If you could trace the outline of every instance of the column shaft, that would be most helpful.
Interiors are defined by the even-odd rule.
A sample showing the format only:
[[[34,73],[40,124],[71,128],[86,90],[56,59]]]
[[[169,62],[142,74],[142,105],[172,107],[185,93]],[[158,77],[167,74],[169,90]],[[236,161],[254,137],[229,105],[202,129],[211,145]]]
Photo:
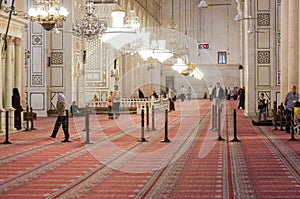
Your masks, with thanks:
[[[6,57],[5,70],[5,81],[4,100],[4,106],[7,111],[9,111],[9,127],[7,127],[11,130],[15,130],[14,125],[14,110],[15,110],[12,106],[12,99],[13,79],[13,52],[14,48],[13,37],[8,36],[7,39]]]
[[[15,40],[15,65],[14,82],[14,87],[19,89],[20,93],[22,89],[22,59],[21,38],[20,40],[19,38]]]
[[[3,113],[5,110],[3,108],[3,86],[1,86],[0,87],[0,133],[3,133],[3,124],[2,120],[3,121],[2,117]],[[2,67],[3,66],[2,63],[2,58],[3,54],[2,53],[2,49],[0,52],[0,83],[3,85],[3,75],[4,75]],[[4,48],[3,47],[4,40],[0,39],[0,49]],[[0,38],[2,38],[2,34],[0,34]]]
[[[286,94],[289,90],[288,85],[288,69],[287,71],[288,65],[288,33],[289,25],[288,20],[289,22],[288,15],[289,7],[288,9],[289,1],[282,1],[281,4],[281,50],[281,54],[280,77],[280,86],[281,84],[280,90],[280,94],[281,92],[280,99],[282,103]]]
[[[3,75],[4,75],[2,67],[3,67],[2,62],[2,58],[3,54],[2,53],[2,49],[0,52],[0,82],[2,85],[3,81]],[[1,86],[0,89],[0,109],[3,109],[3,86]],[[1,50],[3,47],[4,41],[1,39],[0,39],[0,48]],[[2,36],[0,33],[0,38],[1,38],[2,38]]]
[[[292,84],[293,85],[298,85],[298,71],[299,65],[298,67],[299,59],[299,8],[299,0],[289,0],[289,13],[288,18],[289,16],[288,41],[288,88],[290,88]]]
[[[13,80],[13,74],[12,57],[13,51],[12,53],[14,43],[12,41],[12,37],[7,37],[7,43],[6,56],[5,75],[5,81],[4,100],[4,105],[6,110],[11,109],[12,109],[12,98]]]

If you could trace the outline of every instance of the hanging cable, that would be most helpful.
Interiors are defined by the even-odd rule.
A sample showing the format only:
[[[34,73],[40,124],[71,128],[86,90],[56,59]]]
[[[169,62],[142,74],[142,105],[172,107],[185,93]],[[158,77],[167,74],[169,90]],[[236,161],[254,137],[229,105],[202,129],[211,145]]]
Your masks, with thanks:
[[[186,2],[188,1],[185,1],[185,35],[187,35],[187,22],[186,17],[187,19],[186,10]]]
[[[229,7],[228,5],[226,10],[227,24],[227,55],[229,55],[229,40],[230,38],[229,33],[230,33],[229,30],[230,32],[229,27]],[[227,0],[227,4],[228,2],[228,0]]]
[[[7,37],[10,25],[10,23],[13,11],[14,11],[14,4],[15,0],[13,0],[11,5],[11,9],[9,13],[8,23],[7,25],[6,32],[4,38],[4,47],[3,45],[4,50],[6,50],[7,44]],[[2,1],[4,0],[1,0],[1,2],[0,9],[2,5]]]

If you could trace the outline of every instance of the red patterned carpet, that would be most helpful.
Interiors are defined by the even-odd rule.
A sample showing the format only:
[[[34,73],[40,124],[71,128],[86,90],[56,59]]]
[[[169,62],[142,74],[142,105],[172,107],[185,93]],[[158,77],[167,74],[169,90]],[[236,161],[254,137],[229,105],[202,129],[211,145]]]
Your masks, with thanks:
[[[140,115],[122,115],[116,120],[108,120],[106,115],[90,115],[90,144],[86,144],[85,117],[70,118],[70,131],[72,142],[68,143],[61,143],[63,136],[61,128],[56,139],[50,138],[51,132],[56,118],[52,117],[39,119],[35,121],[36,130],[11,133],[9,138],[11,145],[0,144],[0,198],[26,198],[30,199],[47,198],[174,198],[300,198],[300,141],[288,141],[291,135],[280,131],[273,131],[272,127],[252,126],[251,119],[244,116],[242,110],[237,110],[237,137],[242,142],[230,142],[233,138],[233,109],[237,107],[237,101],[226,102],[223,110],[221,135],[226,141],[217,141],[218,132],[211,130],[211,121],[210,100],[194,100],[182,102],[176,102],[176,111],[169,113],[168,137],[171,142],[161,142],[165,137],[165,112],[161,110],[155,112],[155,131],[151,130],[152,125],[150,116],[149,131],[146,125],[144,131],[146,142],[137,141],[142,137],[141,120]],[[5,140],[5,134],[0,134],[0,139]]]

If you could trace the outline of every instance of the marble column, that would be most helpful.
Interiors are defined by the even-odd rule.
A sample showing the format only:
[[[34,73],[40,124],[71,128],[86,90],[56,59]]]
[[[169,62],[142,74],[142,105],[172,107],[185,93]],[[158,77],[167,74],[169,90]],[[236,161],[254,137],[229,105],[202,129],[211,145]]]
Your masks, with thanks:
[[[7,39],[6,59],[5,72],[5,79],[4,102],[4,106],[7,111],[9,111],[9,128],[10,130],[14,130],[14,109],[12,106],[12,99],[13,79],[13,67],[12,62],[13,56],[12,58],[14,46],[13,39],[15,38],[8,36]]]
[[[256,46],[254,45],[256,41],[255,42],[256,39],[254,34],[248,34],[246,30],[244,33],[244,50],[243,48],[244,54],[244,66],[245,100],[245,108],[244,112],[246,115],[251,117],[256,115],[256,103],[253,103],[257,101],[256,84]],[[254,16],[255,6],[255,1],[251,1],[247,0],[249,1],[245,1],[244,8],[244,15],[247,16]],[[244,23],[244,30],[255,29],[255,25],[253,21],[252,20],[248,20],[248,21]]]
[[[0,133],[3,133],[3,127],[2,129],[3,122],[2,118],[3,118],[2,116],[4,111],[6,111],[3,108],[3,86],[0,86]],[[0,82],[2,85],[3,81],[3,77],[4,73],[2,73],[3,69],[2,68],[2,49],[0,52]],[[2,36],[4,35],[0,34],[0,49],[4,48],[3,47],[4,41],[2,38]]]
[[[300,92],[300,35],[299,37],[300,31],[300,13],[299,15],[300,9],[300,4],[299,2],[298,9],[298,24],[299,28],[298,31],[299,29],[298,35],[299,39],[298,37],[299,41],[298,46],[298,59],[299,57],[298,62],[298,77],[297,81],[298,79],[297,91]]]
[[[299,8],[299,0],[289,0],[288,9],[289,14],[288,12],[289,21],[288,19],[289,24],[288,31],[288,88],[290,88],[292,84],[293,85],[298,85],[299,65],[298,67],[299,59]]]
[[[19,38],[15,39],[15,62],[14,83],[14,87],[19,89],[20,93],[21,92],[22,84],[22,55],[21,40],[22,39]]]
[[[289,1],[282,1],[281,4],[281,25],[280,23],[281,29],[281,50],[280,54],[281,58],[280,73],[280,94],[281,92],[280,98],[280,102],[283,102],[284,99],[286,94],[289,90],[288,85],[288,69],[287,71],[288,65],[288,35],[289,25],[288,21],[289,21],[288,17],[289,7],[288,9]]]

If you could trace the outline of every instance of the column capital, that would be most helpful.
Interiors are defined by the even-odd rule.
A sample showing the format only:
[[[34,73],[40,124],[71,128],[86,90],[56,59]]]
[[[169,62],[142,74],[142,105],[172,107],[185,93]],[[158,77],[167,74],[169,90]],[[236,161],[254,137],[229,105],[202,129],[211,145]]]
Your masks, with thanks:
[[[16,37],[8,36],[6,38],[7,45],[12,45],[15,38]]]
[[[22,43],[22,39],[20,38],[15,38],[14,40],[16,47],[20,47]]]

